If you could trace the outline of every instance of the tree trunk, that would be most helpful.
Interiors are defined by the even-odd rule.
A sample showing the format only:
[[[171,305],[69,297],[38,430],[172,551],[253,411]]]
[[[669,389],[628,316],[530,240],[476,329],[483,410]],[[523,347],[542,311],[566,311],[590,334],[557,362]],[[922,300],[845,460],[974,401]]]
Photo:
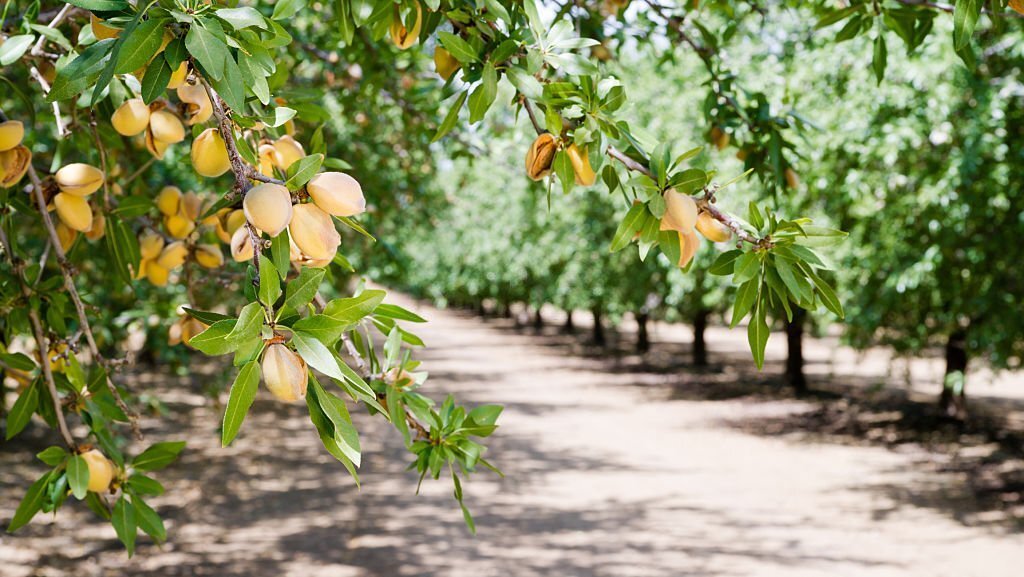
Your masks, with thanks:
[[[536,332],[540,332],[543,328],[544,323],[542,315],[542,305],[538,305],[535,309],[533,320],[533,327]]]
[[[487,311],[483,300],[482,299],[477,302],[476,308],[476,312],[478,316],[487,318]]]
[[[786,328],[788,351],[786,366],[786,382],[792,387],[798,396],[805,395],[808,389],[804,371],[804,362],[802,346],[806,313],[803,309],[797,308],[793,312],[792,321],[787,321]]]
[[[694,340],[693,349],[693,362],[695,366],[702,367],[707,366],[708,362],[707,350],[705,336],[710,311],[706,309],[699,309],[695,315],[693,321]]]
[[[573,312],[570,310],[566,310],[566,318],[563,327],[563,331],[568,334],[575,334],[575,329],[573,319]]]
[[[604,347],[606,342],[602,318],[602,312],[600,307],[596,307],[591,310],[593,317],[593,340],[595,345]]]
[[[636,348],[637,353],[643,354],[649,351],[650,347],[648,328],[649,315],[646,313],[638,313],[636,316],[636,321],[638,325]]]
[[[946,359],[946,366],[943,387],[939,402],[940,407],[946,415],[959,419],[963,419],[967,416],[966,395],[966,387],[962,385],[957,393],[950,384],[951,376],[958,372],[960,373],[959,379],[965,379],[966,371],[969,359],[966,348],[966,331],[957,331],[948,337],[945,353]]]

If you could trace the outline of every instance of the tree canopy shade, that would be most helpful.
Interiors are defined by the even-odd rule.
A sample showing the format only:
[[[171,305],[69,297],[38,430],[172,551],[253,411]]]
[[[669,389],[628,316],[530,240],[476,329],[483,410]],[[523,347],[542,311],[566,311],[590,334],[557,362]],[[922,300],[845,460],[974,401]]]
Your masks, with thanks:
[[[499,472],[483,455],[502,408],[463,408],[449,397],[438,405],[422,392],[427,376],[411,353],[424,343],[409,329],[424,319],[387,301],[385,292],[368,286],[355,271],[409,282],[444,298],[499,298],[619,314],[669,307],[696,318],[727,310],[732,326],[745,319],[753,361],[761,367],[771,321],[818,308],[842,319],[845,307],[832,284],[830,249],[854,230],[853,255],[881,230],[889,250],[847,260],[840,272],[875,290],[853,295],[863,336],[891,329],[891,342],[913,349],[943,335],[969,352],[987,351],[1006,364],[1019,357],[1018,323],[998,313],[1019,290],[1015,254],[985,236],[990,226],[1021,227],[1014,172],[1005,160],[1017,150],[1019,95],[1006,97],[1016,67],[1017,2],[962,0],[952,5],[917,1],[849,2],[644,1],[540,2],[533,0],[343,0],[320,6],[297,0],[255,2],[76,0],[70,3],[8,1],[2,11],[0,123],[2,365],[20,388],[7,420],[7,438],[19,434],[35,415],[59,432],[64,444],[40,452],[42,476],[28,490],[8,529],[16,530],[40,511],[55,511],[72,495],[109,520],[131,554],[139,528],[159,542],[167,537],[161,519],[144,499],[164,490],[149,474],[174,462],[185,442],[157,442],[136,453],[125,428],[141,439],[134,394],[118,382],[131,336],[143,334],[154,357],[166,342],[231,359],[232,375],[221,435],[224,446],[244,431],[243,424],[261,382],[282,402],[303,400],[323,445],[356,479],[362,451],[348,401],[391,423],[403,437],[420,478],[451,476],[455,498],[472,530],[460,480],[481,467]],[[845,150],[839,142],[804,149],[810,123],[734,67],[727,54],[775,25],[833,43],[868,36],[874,82],[893,74],[889,44],[898,37],[911,54],[947,44],[966,65],[946,106],[960,119],[941,131],[954,139],[959,165],[952,171],[942,142],[893,157],[888,147]],[[720,152],[733,149],[743,166],[665,128],[670,111],[651,107],[635,118],[626,114],[631,88],[608,62],[617,54],[640,54],[665,62],[694,57],[705,75],[686,92],[700,135]],[[825,173],[813,187],[800,183],[801,157],[812,154],[852,171],[895,163],[907,175],[894,198],[811,193],[836,182]],[[880,112],[873,122],[932,121],[929,101]],[[522,118],[531,135],[502,140],[510,116]],[[463,159],[515,156],[517,164],[463,163]],[[454,165],[464,180],[445,184],[434,177]],[[802,216],[827,211],[841,227]],[[849,92],[871,99],[861,76]],[[901,279],[878,272],[910,263]],[[472,202],[457,205],[465,188],[473,190]],[[437,245],[459,247],[462,252],[431,251]],[[667,281],[693,290],[663,290]],[[168,332],[146,326],[154,316]],[[953,213],[959,235],[947,235]],[[915,258],[928,245],[928,263]]]

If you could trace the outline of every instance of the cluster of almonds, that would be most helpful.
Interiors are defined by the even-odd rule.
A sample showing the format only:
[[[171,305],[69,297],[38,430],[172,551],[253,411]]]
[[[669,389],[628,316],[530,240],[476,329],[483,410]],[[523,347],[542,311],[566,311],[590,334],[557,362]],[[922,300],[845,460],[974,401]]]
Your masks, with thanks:
[[[725,242],[731,238],[732,232],[727,226],[715,219],[705,211],[700,211],[696,203],[692,197],[678,192],[673,189],[668,189],[663,196],[666,206],[666,210],[660,222],[660,231],[675,231],[679,233],[681,249],[678,266],[685,267],[692,259],[699,247],[700,242],[697,232],[712,242]]]
[[[539,181],[551,173],[553,160],[557,152],[563,145],[562,141],[550,133],[546,132],[539,135],[530,146],[526,156],[526,170],[528,177],[535,181]],[[596,174],[590,163],[587,148],[581,148],[575,143],[571,143],[564,149],[572,165],[576,184],[582,186],[592,186],[596,181]]]
[[[93,166],[82,163],[75,163],[64,166],[53,176],[59,190],[48,206],[49,211],[55,210],[59,219],[56,229],[63,249],[68,250],[81,231],[91,240],[96,240],[102,237],[105,231],[105,219],[102,213],[93,211],[87,199],[103,185],[105,178],[104,172]]]
[[[261,184],[250,189],[243,200],[243,211],[246,221],[258,231],[266,232],[271,238],[287,230],[289,235],[292,261],[305,266],[324,267],[334,259],[341,239],[331,216],[346,217],[357,215],[365,211],[365,199],[360,185],[354,178],[342,172],[327,172],[316,175],[305,187],[313,202],[293,204],[291,195],[285,186],[269,183]],[[233,258],[238,261],[250,260],[255,253],[246,227],[240,227],[232,233],[230,244]]]
[[[24,127],[22,122],[13,119],[0,123],[0,188],[8,188],[19,182],[24,176],[27,171],[31,161],[31,152],[28,148],[21,144],[24,137]]]

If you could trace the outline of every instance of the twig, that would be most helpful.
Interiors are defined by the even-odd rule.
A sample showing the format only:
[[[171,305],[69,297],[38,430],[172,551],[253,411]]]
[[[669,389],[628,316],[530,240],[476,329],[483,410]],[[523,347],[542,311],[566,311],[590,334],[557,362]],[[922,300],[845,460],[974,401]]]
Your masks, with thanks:
[[[128,419],[133,432],[136,438],[141,439],[142,435],[138,422],[139,416],[127,406],[112,380],[106,359],[100,352],[94,337],[83,302],[76,288],[70,264],[67,259],[52,219],[48,211],[41,181],[33,166],[30,164],[27,171],[31,181],[37,206],[41,214],[44,225],[47,230],[59,268],[63,277],[65,288],[75,306],[80,325],[83,330],[93,358],[104,368],[106,384],[117,405]]]
[[[41,322],[38,313],[29,303],[31,292],[24,280],[20,267],[16,264],[11,245],[5,231],[0,226],[0,243],[3,247],[15,275],[18,279],[22,294],[25,298],[28,315],[39,355],[40,366],[54,407],[59,432],[69,448],[76,449],[76,444],[67,425],[64,415],[63,410],[50,365],[49,352],[49,343],[43,331]]]
[[[49,23],[46,27],[52,29],[57,27],[74,7],[72,4],[65,4]],[[36,56],[40,54],[47,38],[46,36],[40,34],[40,36],[30,53],[32,56]]]

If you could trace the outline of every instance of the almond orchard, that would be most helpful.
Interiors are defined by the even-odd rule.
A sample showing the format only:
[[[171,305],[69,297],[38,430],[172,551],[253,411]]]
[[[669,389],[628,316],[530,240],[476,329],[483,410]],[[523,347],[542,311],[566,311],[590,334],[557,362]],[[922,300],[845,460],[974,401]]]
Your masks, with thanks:
[[[806,389],[798,349],[804,328],[845,320],[849,340],[864,347],[880,343],[908,353],[944,345],[950,363],[941,395],[950,412],[965,414],[964,378],[968,357],[986,357],[996,368],[1020,365],[1020,321],[999,313],[1020,306],[1019,248],[996,245],[986,222],[1021,230],[1019,181],[1021,93],[1013,80],[1024,60],[1018,40],[1022,4],[1014,0],[957,0],[951,4],[904,0],[747,1],[743,0],[368,0],[245,2],[198,0],[75,0],[71,2],[7,0],[0,15],[0,368],[5,378],[0,398],[6,440],[32,426],[52,428],[52,445],[36,455],[37,480],[26,488],[7,529],[14,532],[40,514],[83,505],[110,523],[130,556],[143,533],[158,543],[173,538],[148,500],[164,493],[159,470],[173,465],[190,440],[151,442],[140,421],[152,402],[130,386],[131,373],[147,363],[179,373],[203,361],[224,366],[222,446],[247,433],[245,419],[262,388],[280,403],[303,404],[324,448],[358,484],[363,442],[349,412],[366,412],[397,430],[420,481],[444,478],[470,531],[475,528],[463,484],[474,473],[501,475],[500,456],[486,453],[503,408],[432,397],[427,367],[417,362],[419,315],[390,301],[377,282],[448,305],[523,304],[540,319],[542,305],[593,313],[595,339],[604,340],[602,321],[634,316],[646,351],[648,320],[681,320],[701,329],[694,364],[702,365],[704,326],[718,317],[745,333],[753,365],[762,368],[772,327],[785,326],[791,356],[786,375],[798,391]],[[857,65],[832,71],[811,62],[845,50]],[[856,124],[883,95],[902,107],[872,112],[873,134]],[[936,127],[930,145],[907,137],[910,124]],[[797,44],[762,48],[775,29],[789,31]],[[816,123],[849,129],[849,140],[827,136]],[[665,94],[656,81],[671,77],[679,93]]]

